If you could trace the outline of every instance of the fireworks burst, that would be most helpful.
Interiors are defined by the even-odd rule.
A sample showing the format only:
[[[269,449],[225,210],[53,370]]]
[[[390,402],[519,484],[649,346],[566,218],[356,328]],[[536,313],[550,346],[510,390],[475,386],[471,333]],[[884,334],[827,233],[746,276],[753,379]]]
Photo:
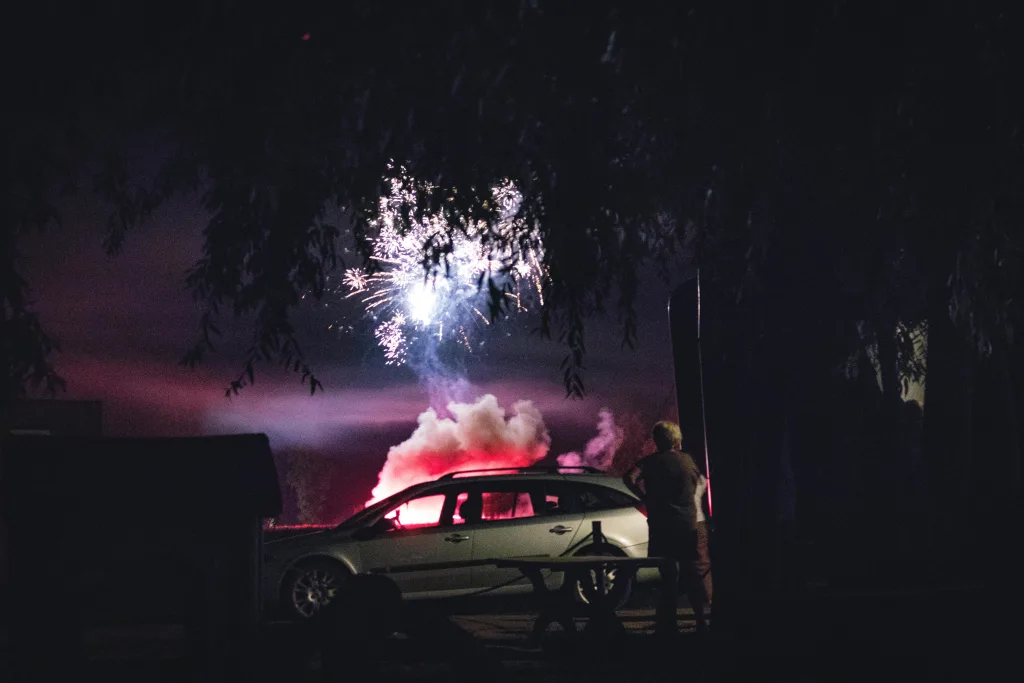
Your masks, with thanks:
[[[346,269],[343,280],[344,284],[351,292],[350,296],[359,293],[366,289],[368,281],[368,277],[361,267]]]
[[[405,364],[410,345],[421,339],[436,342],[451,340],[472,351],[470,324],[490,324],[490,319],[481,311],[487,309],[489,292],[485,284],[489,278],[497,287],[506,289],[514,312],[528,311],[534,302],[543,305],[544,267],[538,232],[518,218],[523,196],[510,181],[492,189],[491,197],[498,208],[497,222],[475,221],[451,228],[442,215],[426,216],[402,228],[401,211],[415,202],[415,192],[407,175],[391,180],[391,193],[380,198],[379,217],[371,227],[376,233],[370,258],[380,267],[371,274],[360,268],[346,269],[343,278],[344,298],[359,296],[367,312],[378,322],[374,333],[389,365]],[[425,250],[429,245],[445,247],[446,254],[437,265],[429,264]]]
[[[406,358],[406,340],[403,330],[406,321],[404,316],[399,312],[394,316],[380,324],[375,330],[375,336],[385,352],[386,363],[390,365],[400,365],[404,363]]]

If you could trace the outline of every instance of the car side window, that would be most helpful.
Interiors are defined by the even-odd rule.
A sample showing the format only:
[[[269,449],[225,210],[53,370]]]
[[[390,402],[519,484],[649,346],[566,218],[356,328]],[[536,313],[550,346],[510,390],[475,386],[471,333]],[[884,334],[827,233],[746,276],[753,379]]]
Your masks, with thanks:
[[[392,530],[403,530],[427,528],[439,526],[441,523],[446,495],[434,493],[409,500],[386,514],[384,517],[395,521],[395,526]]]
[[[589,484],[574,485],[581,509],[585,512],[630,507],[637,504],[636,500],[624,493],[607,487]]]
[[[544,515],[557,515],[576,514],[582,512],[579,496],[572,486],[562,482],[547,482],[544,488]]]
[[[529,493],[524,491],[482,491],[483,501],[483,521],[526,518],[535,516],[531,499]]]
[[[535,502],[539,500],[538,491],[531,491],[530,487],[522,485],[514,486],[493,485],[477,487],[458,494],[453,512],[452,523],[456,525],[482,523],[515,519],[533,518],[539,515]]]

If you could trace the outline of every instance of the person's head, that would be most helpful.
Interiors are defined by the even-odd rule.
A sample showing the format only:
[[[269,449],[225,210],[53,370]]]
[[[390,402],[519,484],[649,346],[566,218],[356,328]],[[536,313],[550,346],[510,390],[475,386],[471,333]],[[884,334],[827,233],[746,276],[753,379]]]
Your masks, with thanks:
[[[653,439],[658,451],[677,450],[681,448],[682,437],[680,429],[677,424],[669,421],[660,421],[654,427],[652,433]]]
[[[465,524],[474,524],[482,521],[483,507],[482,497],[479,494],[475,495],[471,495],[459,505],[458,513]]]

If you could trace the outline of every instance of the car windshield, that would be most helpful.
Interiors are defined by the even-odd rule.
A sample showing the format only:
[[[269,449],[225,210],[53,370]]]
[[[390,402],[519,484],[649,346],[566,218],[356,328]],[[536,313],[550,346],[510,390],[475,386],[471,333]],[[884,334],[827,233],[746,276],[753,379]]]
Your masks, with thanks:
[[[360,528],[370,521],[376,515],[389,510],[393,507],[397,507],[399,502],[404,498],[423,488],[425,484],[415,485],[381,500],[358,512],[339,524],[336,529],[347,529]]]

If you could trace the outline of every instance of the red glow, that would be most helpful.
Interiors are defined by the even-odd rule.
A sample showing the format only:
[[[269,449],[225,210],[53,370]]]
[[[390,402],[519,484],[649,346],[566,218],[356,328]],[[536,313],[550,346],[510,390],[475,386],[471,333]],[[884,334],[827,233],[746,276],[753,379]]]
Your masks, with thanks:
[[[408,461],[409,465],[416,464],[402,471],[391,471],[392,477],[382,477],[380,483],[373,491],[374,498],[366,503],[367,507],[377,501],[415,484],[434,480],[448,473],[467,470],[508,468],[510,472],[518,468],[536,464],[530,454],[519,451],[508,451],[499,453],[481,453],[470,455],[453,466],[452,458],[434,454],[422,454]],[[443,501],[433,496],[418,500],[411,501],[397,509],[400,522],[403,528],[432,525],[439,521]],[[456,511],[455,518],[456,524],[461,520]],[[393,513],[386,515],[392,517]]]
[[[441,495],[433,495],[407,502],[384,516],[397,520],[403,529],[431,526],[439,523],[445,496]]]
[[[307,41],[310,40],[311,34],[309,33],[304,33],[301,38],[303,41]]]
[[[398,466],[386,467],[381,473],[379,484],[372,491],[373,499],[367,505],[419,483],[436,480],[443,475],[458,471],[500,469],[507,468],[511,471],[517,468],[528,467],[536,464],[537,460],[534,452],[523,450],[507,450],[500,452],[461,452],[457,458],[451,455],[432,452],[419,453],[402,458]]]
[[[368,505],[420,483],[433,481],[446,474],[471,470],[513,469],[535,465],[547,455],[550,439],[539,411],[528,401],[516,401],[509,416],[493,395],[487,394],[470,403],[450,402],[447,408],[452,417],[441,418],[432,407],[420,414],[417,427],[408,439],[390,449]],[[414,502],[399,511],[402,526],[436,523],[441,513],[442,502],[420,503]]]
[[[646,519],[648,516],[647,510],[645,505],[641,503],[635,506],[638,511],[643,514],[643,515]]]

